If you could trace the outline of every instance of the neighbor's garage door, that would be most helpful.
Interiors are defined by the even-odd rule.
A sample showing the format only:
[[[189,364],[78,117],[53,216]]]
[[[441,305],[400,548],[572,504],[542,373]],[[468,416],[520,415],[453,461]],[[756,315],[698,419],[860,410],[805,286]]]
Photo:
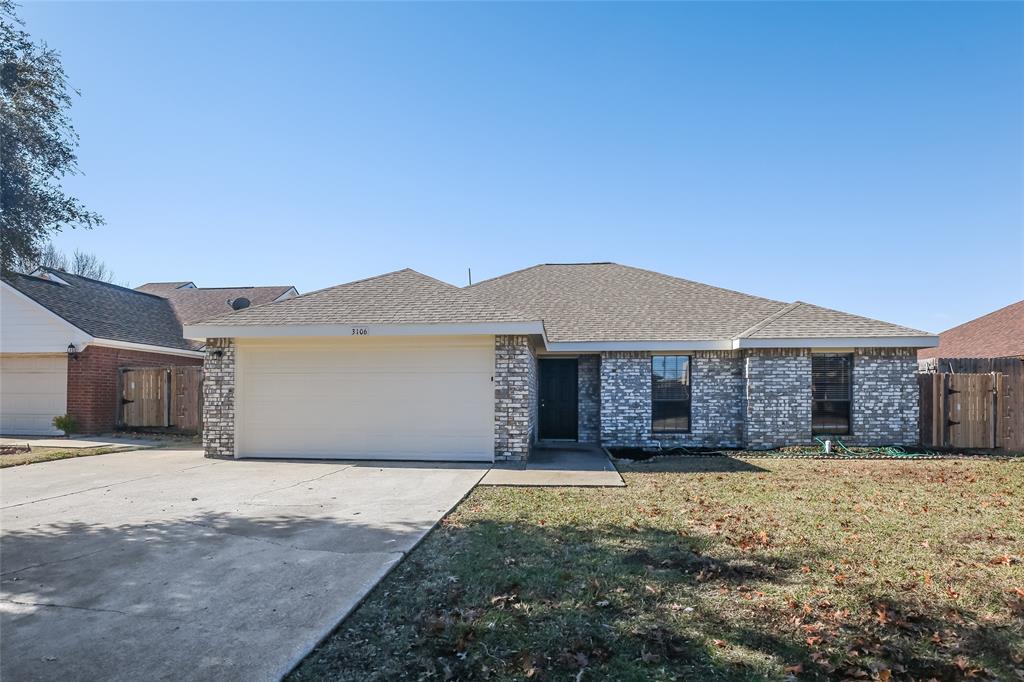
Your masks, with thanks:
[[[66,413],[67,395],[67,355],[45,356],[0,356],[0,435],[58,435],[62,433],[52,426],[52,417]]]
[[[493,340],[489,337],[366,337],[362,338],[238,341],[236,364],[236,449],[242,457],[284,457],[492,461],[493,456],[494,404],[493,374],[494,360]]]

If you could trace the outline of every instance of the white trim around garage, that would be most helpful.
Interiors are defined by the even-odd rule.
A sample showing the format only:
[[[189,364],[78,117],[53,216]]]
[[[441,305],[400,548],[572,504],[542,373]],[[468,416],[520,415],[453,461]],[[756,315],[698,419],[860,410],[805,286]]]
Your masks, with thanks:
[[[543,324],[539,322],[505,322],[499,323],[410,324],[369,325],[347,324],[258,325],[184,325],[184,337],[196,340],[205,340],[211,338],[264,338],[287,337],[368,337],[409,336],[511,335],[521,335],[544,334]]]

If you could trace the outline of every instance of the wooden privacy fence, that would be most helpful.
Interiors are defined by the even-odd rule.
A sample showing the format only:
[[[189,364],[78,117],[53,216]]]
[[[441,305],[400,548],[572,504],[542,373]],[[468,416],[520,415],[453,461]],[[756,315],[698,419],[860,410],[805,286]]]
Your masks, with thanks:
[[[1024,372],[1003,373],[992,372],[981,374],[938,373],[918,375],[920,394],[920,434],[922,444],[929,447],[1003,449],[1009,451],[1024,451]]]
[[[120,425],[125,427],[146,428],[158,427],[198,433],[201,428],[201,400],[202,368],[197,366],[149,368],[125,368],[120,371],[121,403]]]

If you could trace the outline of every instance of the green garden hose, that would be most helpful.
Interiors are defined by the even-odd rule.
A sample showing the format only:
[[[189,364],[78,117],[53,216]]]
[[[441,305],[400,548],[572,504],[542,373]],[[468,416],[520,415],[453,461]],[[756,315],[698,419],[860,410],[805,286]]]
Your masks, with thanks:
[[[908,452],[905,448],[898,446],[868,447],[862,447],[850,448],[837,438],[833,442],[840,453],[845,456],[857,457],[860,456],[872,456],[883,455],[889,457],[900,458],[933,457],[939,454],[933,451],[925,450],[919,452]],[[815,441],[819,443],[821,447],[817,454],[830,454],[826,452],[825,441],[819,437],[815,437]]]
[[[763,456],[818,457],[823,456],[834,458],[882,457],[901,459],[930,458],[938,457],[939,453],[930,450],[910,451],[903,447],[897,446],[869,447],[848,447],[840,439],[832,439],[832,452],[826,451],[825,441],[820,436],[813,439],[821,446],[817,448],[807,447],[780,452],[765,451],[756,455]],[[667,448],[659,448],[659,454],[676,454],[698,456],[733,456],[739,454],[749,456],[755,453],[738,450],[706,450],[676,446]]]

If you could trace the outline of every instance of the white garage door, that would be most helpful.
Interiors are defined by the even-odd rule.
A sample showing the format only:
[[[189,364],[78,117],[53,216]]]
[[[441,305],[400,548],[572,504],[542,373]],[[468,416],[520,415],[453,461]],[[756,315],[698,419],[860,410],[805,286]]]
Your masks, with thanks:
[[[239,340],[236,361],[236,449],[242,457],[284,457],[488,461],[493,460],[494,400],[493,382],[494,352],[491,337],[367,337],[359,338],[290,340]]]
[[[52,417],[66,413],[67,395],[67,355],[49,356],[0,356],[0,435],[58,435],[62,433],[52,426]]]

